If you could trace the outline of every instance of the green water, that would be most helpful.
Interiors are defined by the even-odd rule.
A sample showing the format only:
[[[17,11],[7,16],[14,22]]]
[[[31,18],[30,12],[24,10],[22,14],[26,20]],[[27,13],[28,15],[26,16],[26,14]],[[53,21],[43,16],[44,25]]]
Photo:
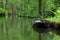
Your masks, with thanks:
[[[28,18],[24,18],[16,16],[11,16],[9,17],[0,17],[0,40],[60,40],[60,37],[56,35],[51,34],[53,35],[50,34],[42,35],[40,38],[39,33],[35,32],[32,27],[32,21],[35,19]]]
[[[37,34],[32,28],[32,21],[33,19],[26,18],[22,18],[15,16],[11,16],[9,17],[5,18],[7,17],[3,17],[1,18],[0,16],[0,40],[39,40],[38,32]]]

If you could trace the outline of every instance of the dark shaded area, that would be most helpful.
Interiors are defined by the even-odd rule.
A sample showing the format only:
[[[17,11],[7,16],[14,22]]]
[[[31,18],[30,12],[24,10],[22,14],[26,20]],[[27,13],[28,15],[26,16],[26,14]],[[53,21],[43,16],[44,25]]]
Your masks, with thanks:
[[[41,33],[47,33],[48,32],[48,28],[45,24],[45,21],[44,20],[40,20],[40,22],[36,22],[34,21],[33,25],[33,29],[38,32]]]
[[[8,12],[8,16],[11,16],[10,12],[9,14]]]
[[[18,15],[18,17],[27,18],[38,18],[40,17],[29,16],[24,16]]]
[[[41,21],[35,20],[33,24],[33,28],[36,32],[41,33],[46,33],[50,31],[51,31],[57,34],[58,35],[60,35],[60,23],[53,22],[46,20],[39,20]]]
[[[55,10],[51,10],[53,11],[43,11],[44,15],[45,18],[49,17],[53,17],[57,14],[54,13]]]
[[[46,15],[51,16],[49,17],[54,17],[55,15],[53,12],[49,11],[48,10]]]
[[[16,16],[24,18],[33,18],[31,19],[36,18],[36,19],[39,18],[41,17],[31,16],[24,16],[16,14],[12,14],[8,13],[8,16]]]
[[[0,13],[0,17],[4,17],[5,15],[5,13]]]
[[[57,35],[60,35],[60,23],[58,23],[55,31]]]
[[[42,15],[41,10],[42,2],[41,4],[42,0],[39,0],[39,14]]]

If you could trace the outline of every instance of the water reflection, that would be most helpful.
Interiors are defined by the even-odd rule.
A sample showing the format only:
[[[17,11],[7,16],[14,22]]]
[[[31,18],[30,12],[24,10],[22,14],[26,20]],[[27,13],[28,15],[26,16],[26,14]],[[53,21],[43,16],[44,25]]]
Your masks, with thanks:
[[[0,40],[38,40],[41,39],[41,40],[57,40],[57,39],[60,39],[59,36],[53,35],[53,33],[47,33],[47,34],[42,35],[41,37],[39,36],[39,34],[33,30],[33,28],[32,28],[32,22],[34,19],[31,19],[31,18],[22,18],[22,17],[18,17],[18,16],[10,16],[10,17],[0,17]],[[56,39],[56,38],[58,38]],[[39,37],[40,37],[40,38]]]
[[[21,18],[17,16],[9,16],[11,17],[6,17],[8,18],[4,17],[0,18],[0,37],[1,35],[0,39],[3,40],[39,40],[38,33],[34,32],[32,28],[32,20],[34,19],[26,18]]]

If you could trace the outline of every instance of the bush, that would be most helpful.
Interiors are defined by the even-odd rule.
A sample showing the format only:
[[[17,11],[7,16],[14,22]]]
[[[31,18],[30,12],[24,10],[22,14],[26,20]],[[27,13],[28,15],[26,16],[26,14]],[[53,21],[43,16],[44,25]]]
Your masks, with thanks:
[[[5,10],[1,8],[0,9],[0,15],[1,13],[4,14],[5,12]]]

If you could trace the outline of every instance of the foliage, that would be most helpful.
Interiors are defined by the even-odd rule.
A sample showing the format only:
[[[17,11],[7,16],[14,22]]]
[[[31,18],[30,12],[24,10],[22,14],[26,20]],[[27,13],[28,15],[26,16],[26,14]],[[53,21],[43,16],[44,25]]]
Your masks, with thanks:
[[[56,17],[60,17],[60,8],[59,6],[56,10],[55,15],[56,13]]]
[[[12,0],[14,1],[10,0],[8,4],[9,4],[10,7],[11,5],[10,9],[15,11],[16,12],[17,12],[17,14],[24,16],[38,16],[39,15],[38,10],[38,0]],[[12,9],[12,8],[13,8],[14,9]],[[13,12],[13,14],[14,14],[14,13]],[[16,10],[17,10],[17,11],[16,11]]]
[[[5,10],[1,8],[0,9],[0,13],[4,14],[5,12]]]
[[[55,10],[57,11],[53,13],[55,13],[55,16],[50,18],[47,18],[48,20],[56,22],[60,22],[60,7],[59,7]]]
[[[54,13],[53,9],[54,10],[56,10],[55,0],[42,0],[42,13],[43,17],[46,17],[44,18],[48,17],[52,17]]]
[[[3,5],[6,10],[3,9],[2,8],[0,8],[0,13],[4,13],[7,10],[9,11],[12,10],[12,12],[11,12],[12,14],[17,14],[22,16],[34,16],[35,17],[36,16],[36,17],[39,17],[40,16],[40,17],[44,17],[50,15],[49,18],[46,18],[46,20],[49,20],[49,21],[55,21],[55,22],[59,22],[60,21],[60,10],[55,8],[57,8],[57,5],[55,5],[55,3],[56,1],[55,0],[42,0],[41,4],[42,3],[42,9],[41,10],[42,10],[42,16],[40,16],[40,14],[39,14],[39,5],[38,5],[39,0],[9,0],[8,2],[7,0],[3,0],[4,3],[3,3]],[[39,34],[37,33],[32,30],[32,23],[31,23],[33,19],[32,20],[27,18],[24,19],[24,18],[18,18],[18,20],[16,19],[16,17],[10,18],[10,21],[9,20],[4,23],[1,22],[2,24],[4,24],[4,29],[1,29],[1,31],[2,33],[1,34],[3,34],[3,36],[1,37],[2,39],[1,40],[3,40],[3,37],[7,40],[17,40],[18,39],[18,40],[40,40],[38,38],[39,37]],[[46,35],[44,36],[43,34],[42,38],[43,40],[47,40],[47,39],[50,40],[52,37],[49,35],[46,37]],[[52,12],[56,14],[55,17],[51,17],[52,14],[50,14],[51,12],[46,12],[46,11],[52,11],[54,9],[56,10],[55,12]],[[8,28],[5,28],[8,25]],[[7,34],[7,31],[10,32]],[[5,27],[5,23],[7,23]],[[47,37],[50,36],[50,38]],[[2,30],[4,31],[2,32]],[[6,36],[8,36],[7,38]],[[59,3],[57,2],[59,4]],[[49,14],[47,15],[47,14]],[[56,36],[55,37],[56,38]],[[10,38],[8,39],[8,38]],[[59,1],[60,2],[60,1]],[[45,14],[46,14],[46,15]],[[37,18],[38,19],[38,18]],[[5,21],[5,20],[4,20]],[[17,27],[16,27],[17,26]],[[9,28],[9,29],[8,28]],[[7,30],[8,29],[8,30]],[[9,36],[8,36],[9,35]],[[6,37],[6,38],[5,37]],[[43,38],[44,38],[44,39]],[[53,39],[54,39],[54,38]]]
[[[47,10],[50,11],[51,11],[51,10],[56,8],[56,5],[54,4],[55,0],[42,0],[42,10],[47,11]]]

